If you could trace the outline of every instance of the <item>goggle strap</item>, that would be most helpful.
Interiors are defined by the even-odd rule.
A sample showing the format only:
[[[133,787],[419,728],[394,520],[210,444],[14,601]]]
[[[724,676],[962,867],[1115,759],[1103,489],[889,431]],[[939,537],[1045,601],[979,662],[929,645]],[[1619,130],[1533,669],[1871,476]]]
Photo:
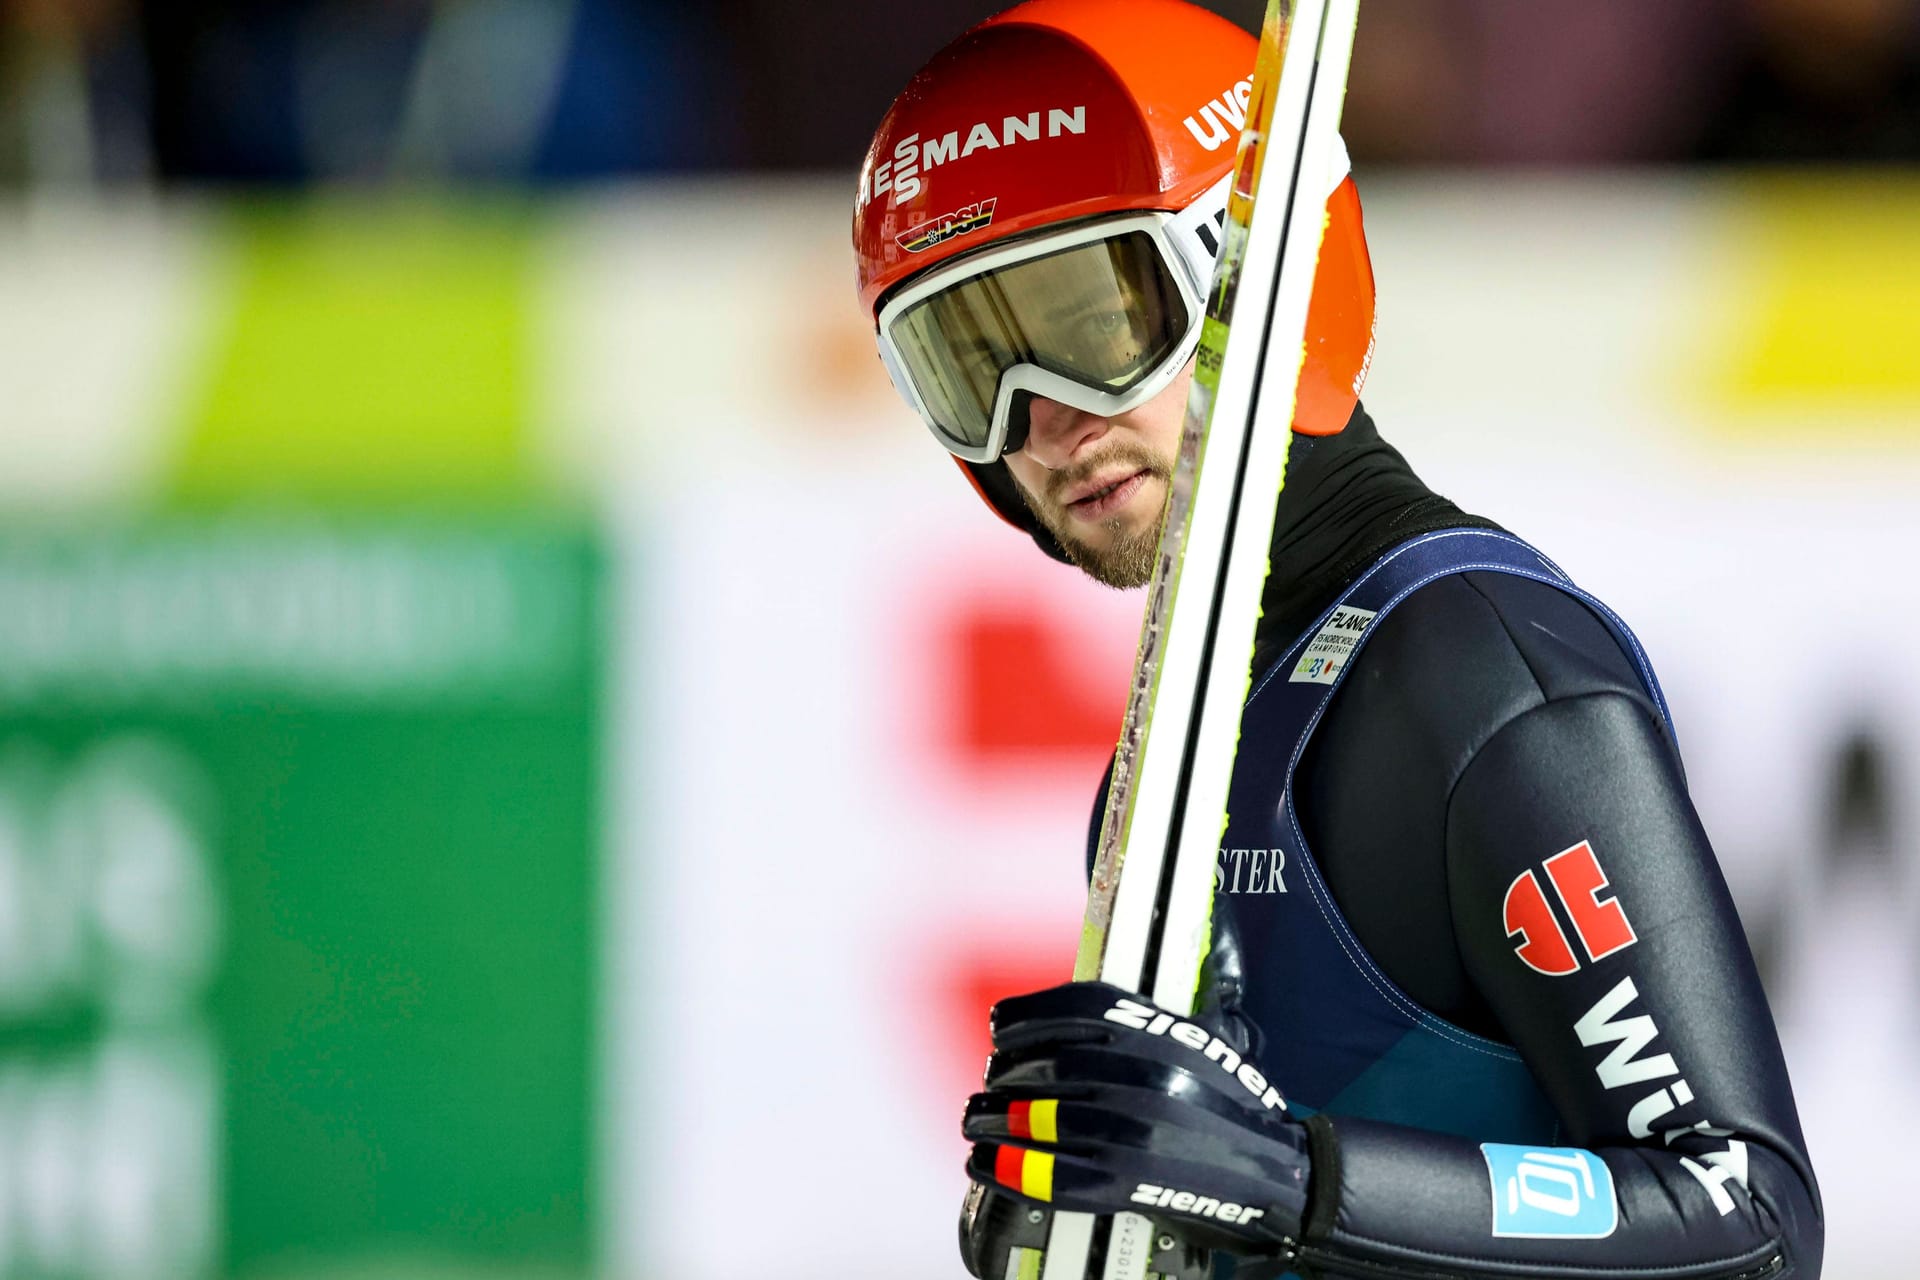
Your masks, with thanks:
[[[1232,179],[1229,174],[1173,217],[1168,225],[1171,240],[1199,294],[1204,296],[1209,286],[1223,236]]]

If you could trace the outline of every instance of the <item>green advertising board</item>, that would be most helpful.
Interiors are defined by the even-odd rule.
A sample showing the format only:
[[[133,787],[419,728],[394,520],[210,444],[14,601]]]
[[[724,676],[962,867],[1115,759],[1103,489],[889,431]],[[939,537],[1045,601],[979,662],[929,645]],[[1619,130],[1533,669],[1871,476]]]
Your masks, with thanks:
[[[593,534],[563,519],[198,514],[102,527],[0,532],[0,1277],[578,1276],[589,1269],[603,575]]]

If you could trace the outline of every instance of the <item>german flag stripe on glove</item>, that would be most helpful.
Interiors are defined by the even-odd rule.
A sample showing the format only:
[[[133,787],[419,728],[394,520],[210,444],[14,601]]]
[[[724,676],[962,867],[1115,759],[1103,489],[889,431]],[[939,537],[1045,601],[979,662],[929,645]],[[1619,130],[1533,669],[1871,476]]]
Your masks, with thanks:
[[[1004,1186],[1032,1200],[1051,1202],[1053,1189],[1054,1158],[1053,1153],[1027,1150],[1002,1144],[995,1153],[994,1178]]]
[[[1058,1099],[1037,1099],[1010,1103],[1008,1114],[1009,1135],[1019,1139],[1054,1143],[1058,1141],[1057,1117],[1059,1104]]]

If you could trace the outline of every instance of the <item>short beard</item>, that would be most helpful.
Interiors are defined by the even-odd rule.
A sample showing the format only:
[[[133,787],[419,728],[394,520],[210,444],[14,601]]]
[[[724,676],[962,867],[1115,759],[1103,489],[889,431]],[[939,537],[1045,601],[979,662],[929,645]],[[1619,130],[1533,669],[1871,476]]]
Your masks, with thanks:
[[[1101,469],[1118,462],[1141,470],[1165,482],[1171,479],[1171,464],[1140,443],[1125,440],[1049,477],[1047,498],[1037,498],[1016,484],[1029,510],[1057,542],[1073,564],[1101,584],[1121,590],[1143,587],[1151,581],[1156,563],[1161,530],[1166,510],[1165,501],[1157,518],[1139,529],[1127,530],[1119,516],[1103,523],[1113,538],[1103,550],[1090,547],[1076,537],[1059,497]],[[1171,484],[1165,486],[1170,498]]]

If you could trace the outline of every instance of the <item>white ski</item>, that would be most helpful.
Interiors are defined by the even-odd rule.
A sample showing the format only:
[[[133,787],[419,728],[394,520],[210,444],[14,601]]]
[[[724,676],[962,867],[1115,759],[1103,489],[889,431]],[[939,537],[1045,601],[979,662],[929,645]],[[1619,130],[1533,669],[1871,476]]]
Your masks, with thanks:
[[[1311,290],[1324,226],[1326,179],[1335,156],[1359,0],[1270,0],[1232,197],[1146,612],[1073,975],[1142,992],[1163,1006],[1191,1011],[1208,942],[1213,878],[1250,666],[1273,519],[1284,473]],[[1109,1221],[1062,1212],[1054,1215],[1044,1259],[1024,1259],[1021,1280],[1094,1280],[1092,1261],[1102,1259],[1098,1280],[1145,1280],[1157,1241],[1148,1219],[1124,1213]]]

